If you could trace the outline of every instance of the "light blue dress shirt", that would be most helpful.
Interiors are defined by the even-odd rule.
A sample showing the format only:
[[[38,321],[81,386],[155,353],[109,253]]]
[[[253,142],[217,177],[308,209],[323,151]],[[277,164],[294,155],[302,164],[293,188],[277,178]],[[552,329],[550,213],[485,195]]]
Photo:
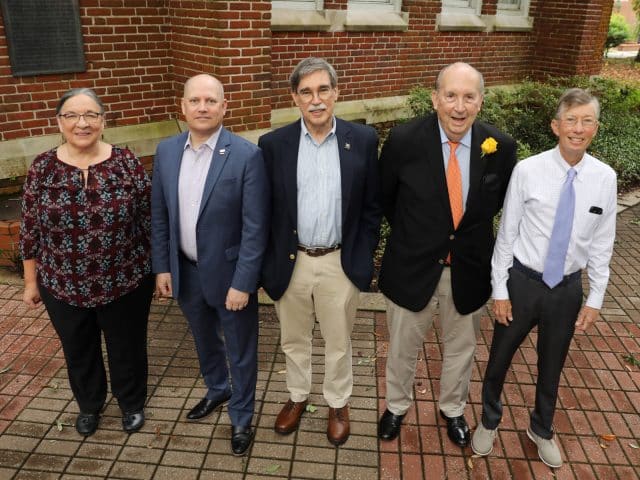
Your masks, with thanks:
[[[341,243],[341,177],[339,152],[336,134],[336,122],[334,117],[332,129],[324,140],[319,143],[312,137],[302,119],[299,145],[297,169],[297,202],[298,212],[297,223],[298,237],[300,244],[309,247],[329,247]]]
[[[471,129],[469,129],[466,134],[462,137],[456,150],[456,154],[461,172],[463,196],[463,212],[466,211],[466,205],[470,183],[470,160],[471,138]],[[439,122],[439,126],[445,172],[447,170],[450,152],[449,140]]]

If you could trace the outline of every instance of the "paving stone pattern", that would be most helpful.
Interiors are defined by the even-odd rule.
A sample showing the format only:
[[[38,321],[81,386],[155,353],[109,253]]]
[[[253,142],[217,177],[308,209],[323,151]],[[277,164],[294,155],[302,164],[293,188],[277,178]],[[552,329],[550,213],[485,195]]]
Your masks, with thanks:
[[[610,281],[601,320],[589,333],[576,335],[562,377],[555,426],[566,465],[554,472],[538,460],[536,449],[525,433],[534,399],[536,371],[535,331],[517,353],[504,390],[505,414],[492,456],[477,459],[469,448],[462,450],[450,443],[437,409],[441,354],[437,329],[428,334],[417,368],[415,409],[410,409],[398,441],[378,443],[376,436],[377,419],[384,408],[384,370],[388,339],[384,312],[359,311],[353,335],[354,392],[351,401],[352,435],[346,444],[336,449],[325,439],[327,408],[322,398],[322,340],[316,328],[313,361],[314,381],[311,401],[318,411],[304,414],[299,431],[284,437],[273,432],[274,418],[287,398],[284,359],[279,347],[279,326],[272,306],[260,307],[259,369],[256,413],[257,437],[249,455],[243,459],[230,456],[230,423],[225,409],[199,422],[186,422],[185,414],[204,394],[193,341],[178,307],[172,302],[154,302],[149,322],[149,349],[150,371],[146,426],[139,433],[127,435],[121,431],[119,408],[110,396],[97,433],[84,440],[73,429],[77,407],[70,392],[60,345],[43,309],[29,311],[21,304],[21,285],[0,285],[0,479],[215,479],[234,480],[275,478],[368,480],[503,479],[609,479],[630,480],[640,478],[640,439],[640,368],[624,360],[625,355],[640,360],[640,205],[618,215],[618,231]],[[481,375],[486,367],[493,323],[486,314],[481,319],[481,332],[466,417],[473,428],[480,416]],[[615,434],[614,440],[604,440],[601,435]]]

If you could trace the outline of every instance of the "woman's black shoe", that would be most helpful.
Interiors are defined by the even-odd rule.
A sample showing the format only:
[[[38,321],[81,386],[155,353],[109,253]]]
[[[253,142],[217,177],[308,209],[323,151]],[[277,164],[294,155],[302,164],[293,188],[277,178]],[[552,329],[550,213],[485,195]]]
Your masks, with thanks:
[[[81,413],[77,416],[76,423],[76,429],[78,433],[86,437],[94,434],[98,426],[100,417],[99,414],[85,413]]]
[[[141,410],[137,412],[126,413],[128,412],[123,413],[122,422],[123,430],[128,433],[136,432],[141,429],[145,422],[144,410]]]

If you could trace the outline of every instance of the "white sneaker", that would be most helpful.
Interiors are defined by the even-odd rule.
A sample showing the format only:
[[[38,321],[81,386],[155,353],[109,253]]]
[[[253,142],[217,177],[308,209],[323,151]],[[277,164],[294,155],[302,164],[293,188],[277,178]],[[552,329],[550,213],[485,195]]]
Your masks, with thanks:
[[[471,446],[474,453],[481,456],[488,456],[492,451],[497,433],[497,429],[486,429],[480,421],[472,437]]]
[[[563,464],[560,451],[554,439],[545,439],[537,435],[529,428],[527,428],[527,436],[537,445],[539,458],[541,459],[543,463],[552,468],[560,468]]]

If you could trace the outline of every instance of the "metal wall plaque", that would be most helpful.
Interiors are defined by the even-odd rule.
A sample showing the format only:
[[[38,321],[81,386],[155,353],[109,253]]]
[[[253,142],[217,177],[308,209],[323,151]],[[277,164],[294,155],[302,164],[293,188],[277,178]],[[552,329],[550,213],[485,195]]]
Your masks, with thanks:
[[[84,54],[78,0],[0,0],[8,46],[12,75],[16,77],[43,74],[82,72],[86,71]]]

